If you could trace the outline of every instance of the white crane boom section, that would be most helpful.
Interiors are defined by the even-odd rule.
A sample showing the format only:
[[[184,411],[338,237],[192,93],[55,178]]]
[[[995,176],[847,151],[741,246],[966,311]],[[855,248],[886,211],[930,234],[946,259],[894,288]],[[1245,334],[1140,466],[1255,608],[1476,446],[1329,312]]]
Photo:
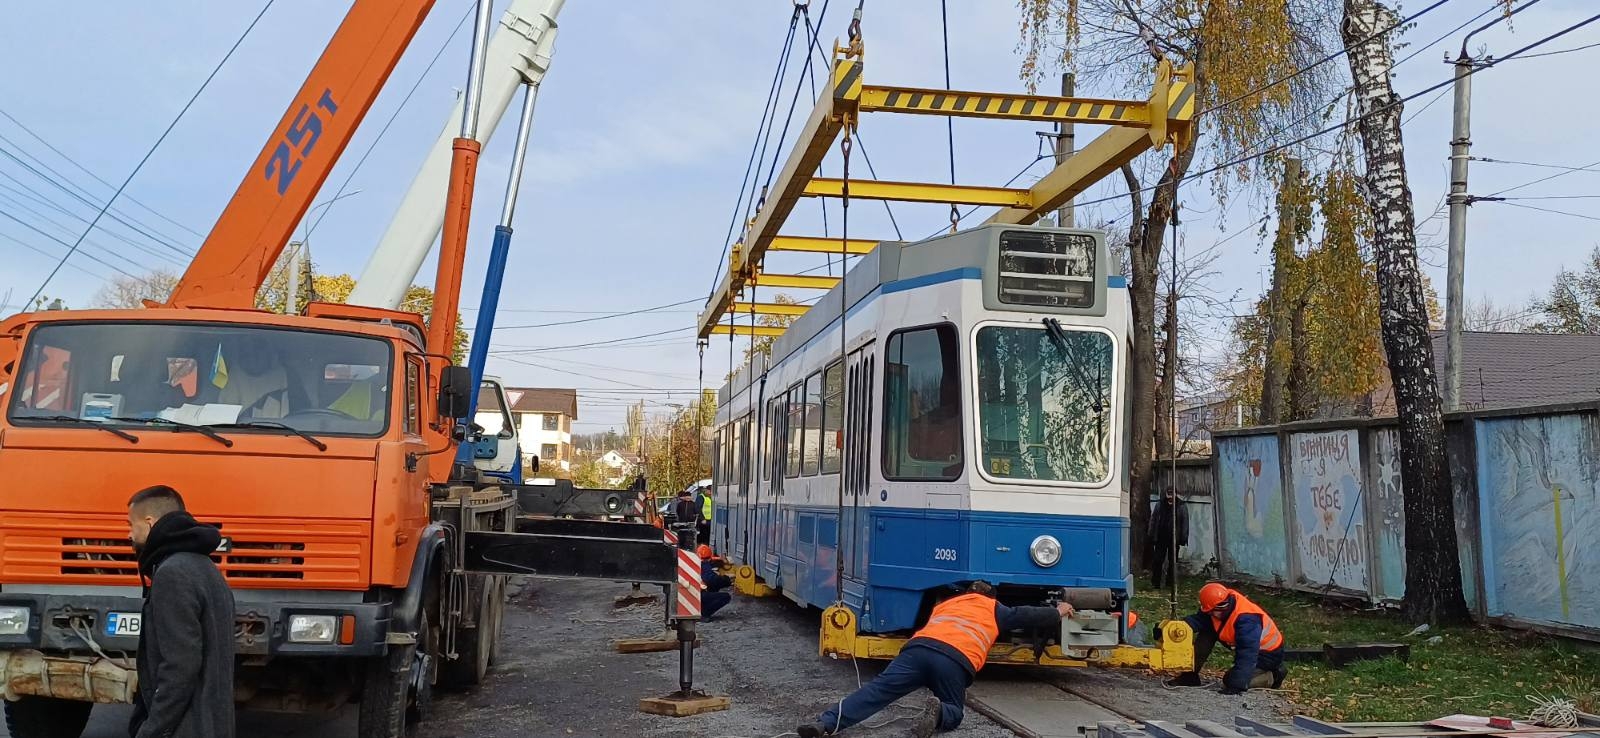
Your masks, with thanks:
[[[453,141],[459,133],[462,101],[458,99],[387,229],[356,282],[349,303],[388,309],[398,309],[440,234],[444,220]],[[478,139],[486,145],[521,85],[530,85],[529,94],[535,94],[551,62],[557,31],[556,17],[566,0],[512,0],[487,47]]]

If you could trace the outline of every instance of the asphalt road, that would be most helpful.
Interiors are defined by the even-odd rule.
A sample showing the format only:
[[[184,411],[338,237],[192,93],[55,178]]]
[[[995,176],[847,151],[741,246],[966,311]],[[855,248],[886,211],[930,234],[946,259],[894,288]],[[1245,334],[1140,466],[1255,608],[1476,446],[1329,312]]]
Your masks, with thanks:
[[[676,653],[624,655],[611,651],[612,639],[652,636],[660,629],[660,605],[617,611],[611,601],[628,587],[606,582],[525,580],[509,602],[499,660],[484,685],[474,691],[439,695],[431,719],[419,727],[415,738],[525,738],[581,736],[704,736],[722,738],[772,738],[793,730],[882,668],[882,663],[826,660],[816,654],[817,614],[781,598],[758,600],[738,599],[714,622],[700,625],[702,644],[696,655],[696,686],[734,700],[730,710],[688,718],[664,718],[637,711],[639,698],[667,694],[678,687]],[[1055,725],[1091,722],[1106,709],[1160,720],[1204,716],[1230,723],[1233,713],[1247,712],[1264,717],[1281,713],[1285,706],[1276,696],[1264,694],[1232,699],[1205,690],[1166,690],[1151,676],[1131,672],[1010,670],[986,670],[979,691],[994,708],[1006,705]],[[355,710],[348,708],[335,715],[310,716],[246,713],[240,715],[238,738],[355,738]],[[868,723],[882,727],[850,731],[863,738],[910,737],[919,700],[908,699]],[[97,707],[84,738],[125,738],[128,708],[122,706]],[[970,708],[958,738],[1007,738],[1016,735]],[[1076,697],[1039,690],[1040,681],[1052,681],[1094,703],[1093,710]]]

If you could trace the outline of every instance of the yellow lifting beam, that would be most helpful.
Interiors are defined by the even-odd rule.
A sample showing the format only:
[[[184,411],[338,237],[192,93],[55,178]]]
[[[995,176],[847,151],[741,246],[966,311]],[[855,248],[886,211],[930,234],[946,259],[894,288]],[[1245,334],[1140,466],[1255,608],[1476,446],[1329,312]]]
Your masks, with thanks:
[[[786,303],[749,302],[735,301],[732,313],[736,316],[740,316],[752,314],[790,316],[800,316],[809,310],[809,305]]]
[[[710,335],[726,335],[731,334],[744,337],[779,337],[786,331],[786,327],[739,324],[731,326],[725,323],[720,323],[712,327]]]
[[[851,180],[848,195],[853,199],[883,200],[922,203],[945,203],[963,205],[981,205],[1011,207],[1030,207],[1032,193],[1027,189],[871,180]],[[807,197],[843,197],[843,180],[818,178],[809,181],[803,193]]]
[[[831,238],[795,236],[780,236],[773,238],[768,247],[768,251],[800,252],[834,254],[839,254],[841,250],[841,238]],[[868,253],[878,245],[879,241],[866,239],[849,239],[846,245],[850,255],[863,255]]]
[[[764,287],[792,289],[804,289],[827,290],[832,289],[839,281],[838,277],[810,275],[794,275],[761,273],[753,281]]]
[[[1106,125],[1109,129],[1027,189],[864,180],[851,180],[848,193],[855,198],[1000,207],[987,223],[1031,224],[1143,152],[1169,143],[1186,147],[1195,111],[1191,68],[1175,69],[1169,61],[1159,61],[1150,98],[1142,101],[975,92],[863,85],[859,45],[836,51],[828,90],[817,102],[772,188],[733,250],[726,273],[698,320],[698,337],[710,336],[746,290],[754,287],[828,289],[838,282],[835,278],[760,274],[766,252],[777,250],[819,253],[840,253],[838,240],[778,235],[801,197],[841,197],[844,190],[842,181],[814,176],[843,129],[857,124],[861,113],[880,112]],[[854,239],[844,247],[851,254],[867,254],[878,242]]]

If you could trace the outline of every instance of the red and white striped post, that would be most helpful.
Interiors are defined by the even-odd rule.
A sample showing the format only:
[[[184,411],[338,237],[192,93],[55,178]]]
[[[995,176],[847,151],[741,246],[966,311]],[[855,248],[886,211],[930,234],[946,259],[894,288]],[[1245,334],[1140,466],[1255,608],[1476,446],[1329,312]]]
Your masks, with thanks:
[[[674,525],[677,530],[663,532],[667,542],[677,545],[677,569],[670,607],[678,636],[680,660],[680,694],[687,697],[692,693],[693,650],[696,639],[696,625],[701,615],[701,592],[703,585],[700,559],[695,550],[696,537],[693,520]]]

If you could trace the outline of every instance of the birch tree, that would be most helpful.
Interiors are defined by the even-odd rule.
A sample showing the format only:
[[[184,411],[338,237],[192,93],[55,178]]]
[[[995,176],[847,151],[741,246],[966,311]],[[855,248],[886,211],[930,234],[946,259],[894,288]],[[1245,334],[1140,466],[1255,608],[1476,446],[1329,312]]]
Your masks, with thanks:
[[[1413,202],[1405,168],[1402,129],[1402,102],[1392,88],[1393,44],[1388,30],[1394,27],[1399,16],[1376,0],[1344,0],[1344,20],[1341,27],[1353,84],[1358,129],[1365,157],[1364,185],[1371,218],[1380,307],[1381,331],[1397,406],[1406,539],[1406,590],[1403,607],[1415,621],[1460,622],[1470,619],[1463,595],[1441,399],[1433,369],[1434,363],[1424,285],[1418,265]]]

